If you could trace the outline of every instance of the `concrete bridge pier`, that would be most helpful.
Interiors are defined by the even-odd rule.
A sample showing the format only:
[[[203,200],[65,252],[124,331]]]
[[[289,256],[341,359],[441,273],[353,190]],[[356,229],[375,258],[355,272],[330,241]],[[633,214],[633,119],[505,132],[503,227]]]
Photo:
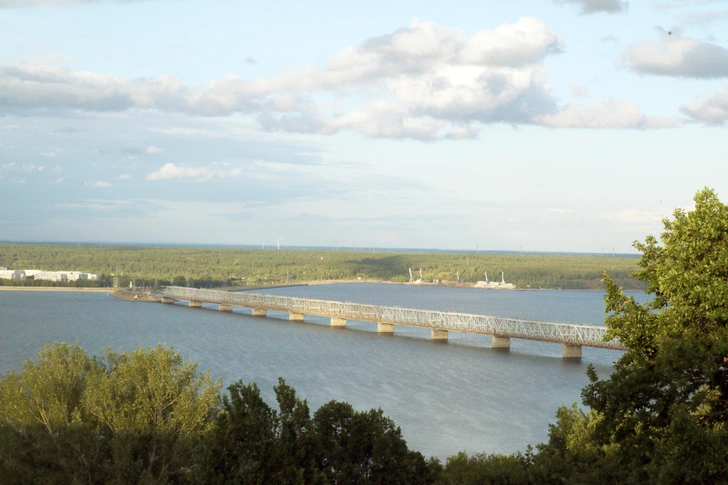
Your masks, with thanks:
[[[492,338],[492,349],[510,349],[510,337],[505,337],[493,335]]]
[[[172,297],[163,296],[160,302],[164,304],[170,304],[174,303],[175,299]]]
[[[292,321],[304,321],[304,314],[303,314],[291,312],[289,314],[289,320]]]
[[[252,316],[260,316],[264,317],[268,314],[267,313],[266,309],[252,308]]]
[[[232,306],[233,305],[229,304],[220,303],[218,306],[218,310],[220,311],[231,312],[232,310]]]
[[[431,331],[431,340],[436,341],[447,341],[448,339],[448,331],[446,330],[436,328],[432,328]]]
[[[377,333],[394,333],[394,324],[392,323],[387,323],[377,322]]]
[[[381,334],[393,334],[394,332],[394,324],[393,324],[378,322],[377,327],[377,332]]]
[[[564,344],[562,350],[562,357],[565,359],[582,359],[582,346],[574,345]]]
[[[189,300],[188,306],[192,308],[200,308],[202,307],[202,303],[201,301]]]
[[[331,317],[330,322],[331,327],[346,327],[347,321],[346,319],[338,317]]]

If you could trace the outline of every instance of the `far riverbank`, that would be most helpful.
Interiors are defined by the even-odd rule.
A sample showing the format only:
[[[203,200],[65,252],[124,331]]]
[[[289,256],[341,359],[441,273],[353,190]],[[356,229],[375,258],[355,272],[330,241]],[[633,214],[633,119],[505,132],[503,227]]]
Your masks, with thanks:
[[[0,286],[0,291],[23,291],[68,292],[103,292],[110,293],[114,288],[102,287],[54,287],[32,286]]]

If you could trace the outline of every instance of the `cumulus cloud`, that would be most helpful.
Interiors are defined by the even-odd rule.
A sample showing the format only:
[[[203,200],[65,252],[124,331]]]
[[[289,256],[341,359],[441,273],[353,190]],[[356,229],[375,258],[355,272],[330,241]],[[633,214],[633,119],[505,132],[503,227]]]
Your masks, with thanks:
[[[635,128],[639,129],[652,128],[665,128],[677,126],[680,122],[673,118],[649,117],[642,114],[637,104],[629,101],[615,100],[606,101],[597,100],[590,106],[577,105],[573,104],[567,106],[556,114],[538,117],[537,121],[546,126],[562,128],[566,127],[589,128]]]
[[[121,180],[126,180],[131,179],[131,176],[128,174],[124,174],[118,177]]]
[[[579,6],[581,14],[591,14],[600,12],[613,13],[618,13],[627,11],[629,2],[617,0],[553,0],[561,5],[568,4],[575,4]]]
[[[667,76],[700,78],[713,78],[728,77],[728,50],[720,46],[702,42],[676,34],[662,33],[659,40],[655,42],[645,42],[640,44],[627,46],[621,58],[621,63],[637,73]]]
[[[235,113],[254,114],[265,129],[304,133],[334,133],[342,129],[358,131],[368,136],[387,136],[432,138],[463,133],[453,128],[472,122],[531,123],[534,116],[555,111],[555,102],[547,86],[542,62],[546,56],[560,52],[564,45],[562,39],[538,19],[522,18],[516,22],[478,31],[469,37],[462,31],[415,19],[409,27],[344,48],[321,67],[309,66],[285,72],[277,76],[249,81],[230,73],[202,88],[186,86],[172,76],[130,80],[107,74],[77,71],[27,64],[0,64],[0,110],[27,109],[57,110],[66,109],[97,111],[139,109],[151,109],[209,116],[220,116]],[[341,113],[337,105],[346,107]]]
[[[728,86],[721,92],[714,93],[701,101],[694,104],[682,106],[681,111],[696,120],[702,122],[710,124],[721,124],[728,121]]]
[[[263,107],[263,99],[257,99],[246,91],[244,82],[235,76],[229,75],[212,83],[205,89],[184,86],[178,79],[168,75],[162,75],[156,78],[135,80],[131,81],[109,74],[73,70],[26,63],[14,64],[0,63],[0,109],[26,108],[50,110],[69,109],[96,111],[124,111],[132,108],[149,109],[204,115],[220,115],[257,110]]]
[[[164,150],[164,148],[161,148],[154,145],[151,145],[146,148],[145,153],[151,155],[161,154]]]
[[[178,166],[172,163],[167,163],[158,170],[147,174],[146,179],[152,181],[191,178],[200,181],[208,181],[214,179],[222,179],[242,175],[242,169],[238,168],[227,170],[213,169],[205,167],[200,167],[196,168],[190,167]]]
[[[112,185],[108,182],[102,181],[98,181],[93,184],[93,186],[99,188],[104,188],[109,187]]]
[[[253,115],[264,130],[297,133],[331,134],[346,130],[370,137],[407,138],[425,140],[474,138],[482,126],[489,123],[538,124],[554,126],[615,127],[619,126],[647,128],[661,125],[657,121],[641,115],[634,104],[612,104],[588,108],[568,106],[561,112],[546,80],[544,59],[563,50],[564,42],[539,19],[521,18],[515,22],[481,30],[470,36],[463,31],[416,19],[407,27],[342,49],[323,65],[298,68],[271,77],[246,80],[231,73],[203,87],[187,86],[173,76],[129,80],[107,74],[77,71],[27,64],[0,64],[0,110],[57,110],[122,111],[132,109],[147,109],[206,116],[225,116],[237,113]],[[203,180],[216,177],[206,170],[168,164],[146,177],[150,180],[177,178],[197,178]],[[144,150],[148,154],[160,153],[162,149],[153,145]]]

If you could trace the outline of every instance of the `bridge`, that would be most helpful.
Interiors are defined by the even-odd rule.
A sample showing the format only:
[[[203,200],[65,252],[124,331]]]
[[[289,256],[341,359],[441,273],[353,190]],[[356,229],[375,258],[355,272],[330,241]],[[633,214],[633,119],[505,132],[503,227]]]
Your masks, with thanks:
[[[243,293],[169,286],[162,293],[162,303],[173,303],[177,300],[187,300],[190,307],[201,307],[203,303],[217,304],[220,311],[232,311],[233,306],[251,308],[253,316],[266,316],[268,311],[288,312],[290,321],[303,321],[306,315],[330,317],[331,327],[345,327],[347,319],[376,322],[379,333],[392,334],[396,325],[430,328],[432,340],[447,341],[449,331],[491,335],[493,348],[510,348],[510,339],[515,338],[558,343],[563,345],[562,354],[563,358],[581,358],[583,346],[619,350],[627,350],[618,340],[604,340],[606,327],[602,326],[533,321],[493,316],[405,308],[355,303],[280,296],[247,292]]]

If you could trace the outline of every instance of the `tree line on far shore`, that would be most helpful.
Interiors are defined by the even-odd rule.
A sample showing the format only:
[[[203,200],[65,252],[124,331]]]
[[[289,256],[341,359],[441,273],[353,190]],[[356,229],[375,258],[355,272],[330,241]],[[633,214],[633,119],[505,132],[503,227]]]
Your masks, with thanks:
[[[22,244],[1,244],[0,249],[0,266],[16,269],[80,270],[102,274],[101,281],[82,283],[86,285],[108,287],[116,283],[123,288],[132,283],[137,286],[158,287],[172,285],[205,288],[311,282],[327,280],[360,280],[408,282],[410,268],[418,280],[420,268],[426,281],[456,282],[458,278],[466,284],[485,279],[485,271],[491,280],[500,281],[502,271],[506,280],[521,289],[555,288],[568,289],[601,289],[601,275],[606,270],[625,289],[645,289],[641,282],[629,278],[629,274],[638,269],[637,258],[625,257],[575,255],[426,253],[379,253],[346,251],[221,249],[217,248],[167,248]],[[79,286],[75,283],[0,280],[0,285],[49,286]]]

